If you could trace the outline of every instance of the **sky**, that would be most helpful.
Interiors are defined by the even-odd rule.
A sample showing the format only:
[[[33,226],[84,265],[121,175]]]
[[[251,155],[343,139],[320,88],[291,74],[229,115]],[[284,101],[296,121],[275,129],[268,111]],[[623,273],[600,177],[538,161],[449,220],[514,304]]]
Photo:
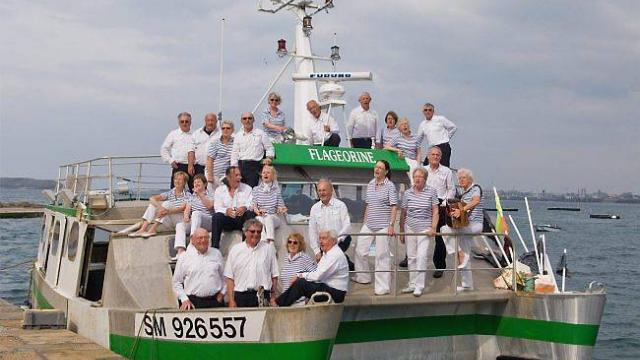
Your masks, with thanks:
[[[437,113],[457,123],[458,131],[452,140],[452,166],[472,169],[479,184],[505,190],[594,191],[640,193],[640,1],[456,1],[427,1],[337,0],[331,12],[314,15],[312,39],[314,53],[327,56],[335,35],[342,54],[337,70],[373,72],[374,81],[344,83],[349,110],[356,106],[359,93],[367,89],[380,116],[391,110],[409,118],[414,131],[421,120],[421,105],[426,102],[435,103]],[[220,19],[225,17],[223,97],[225,117],[239,123],[240,112],[252,110],[286,60],[276,57],[276,39],[285,38],[292,50],[294,19],[290,13],[267,14],[256,11],[256,1],[169,1],[137,2],[113,0],[79,1],[27,1],[1,0],[0,13],[0,176],[54,178],[59,164],[109,155],[156,155],[166,134],[176,126],[176,115],[183,110],[193,114],[194,126],[201,125],[205,112],[219,112]],[[292,66],[275,88],[283,97],[282,109],[293,116]]]

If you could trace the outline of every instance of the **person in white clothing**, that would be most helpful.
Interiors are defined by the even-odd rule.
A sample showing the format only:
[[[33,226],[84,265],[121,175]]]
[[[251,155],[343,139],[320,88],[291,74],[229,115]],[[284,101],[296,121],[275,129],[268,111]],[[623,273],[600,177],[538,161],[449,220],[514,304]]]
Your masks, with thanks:
[[[183,220],[176,225],[176,233],[174,243],[174,248],[176,249],[178,257],[186,251],[186,234],[194,234],[194,231],[199,228],[204,228],[208,231],[211,231],[211,227],[214,204],[214,198],[209,193],[206,188],[207,181],[203,174],[196,174],[194,177],[194,192],[187,202],[186,206],[183,213]]]
[[[442,155],[441,164],[449,167],[450,165],[451,150],[450,141],[457,129],[456,125],[451,121],[445,117],[440,115],[434,115],[435,111],[434,105],[430,103],[423,104],[422,110],[424,115],[424,119],[419,126],[417,134],[419,136],[423,136],[426,140],[429,146],[438,146],[442,151]],[[429,159],[425,158],[423,165],[427,165]]]
[[[377,111],[370,109],[371,95],[367,92],[363,92],[358,99],[360,106],[353,109],[346,124],[346,135],[352,148],[363,148],[370,149],[373,147],[379,121]]]
[[[249,219],[255,218],[255,214],[252,210],[252,189],[248,185],[241,182],[241,176],[240,171],[237,166],[232,166],[227,169],[223,184],[216,189],[214,196],[214,205],[215,213],[212,219],[212,246],[219,249],[222,231],[229,231],[242,229],[244,223]]]
[[[261,305],[264,301],[268,301],[275,306],[276,291],[278,282],[279,271],[276,256],[272,247],[265,242],[260,241],[261,234],[263,227],[261,223],[254,218],[246,222],[243,228],[245,235],[245,241],[237,244],[232,247],[227,258],[224,274],[227,286],[229,307],[256,307]]]
[[[339,133],[339,128],[337,122],[328,114],[322,112],[319,104],[314,100],[310,100],[307,104],[307,109],[313,117],[313,121],[309,126],[306,136],[308,145],[319,145],[336,147],[339,146],[341,139]]]
[[[220,137],[220,131],[218,127],[218,122],[216,114],[212,113],[207,113],[204,118],[204,126],[194,131],[192,135],[194,139],[195,149],[195,159],[194,174],[205,174],[205,171],[207,163],[207,153],[211,141]]]
[[[188,112],[183,112],[178,115],[178,123],[179,127],[168,134],[163,143],[160,151],[162,159],[172,166],[172,174],[170,187],[174,189],[174,174],[179,171],[184,172],[189,175],[188,184],[190,190],[192,187],[191,177],[195,174],[195,143],[192,135],[190,131],[191,125],[191,116]]]
[[[180,310],[184,311],[196,308],[205,308],[224,307],[224,298],[226,287],[223,274],[224,268],[224,260],[219,250],[209,247],[209,236],[207,230],[199,228],[192,233],[190,250],[178,260],[172,279],[173,289],[180,303]]]
[[[230,165],[239,167],[242,177],[242,181],[251,187],[255,187],[259,181],[261,164],[270,164],[274,156],[274,148],[270,139],[264,131],[254,127],[254,115],[248,112],[241,115],[241,122],[243,126],[235,135],[231,154]]]
[[[289,288],[277,298],[276,302],[278,306],[289,306],[295,303],[302,296],[309,298],[316,292],[328,292],[336,303],[342,303],[348,291],[349,274],[347,261],[345,256],[341,249],[337,246],[337,235],[334,230],[326,230],[320,232],[320,242],[324,255],[321,259],[316,270],[309,272],[303,272],[297,274],[289,280],[291,284]]]
[[[263,223],[264,227],[261,240],[266,241],[273,244],[275,239],[275,230],[280,227],[281,223],[280,215],[286,214],[287,210],[283,200],[280,188],[277,182],[277,173],[274,167],[270,165],[264,165],[261,172],[261,180],[259,184],[252,189],[252,203],[253,211],[256,215],[256,219]]]

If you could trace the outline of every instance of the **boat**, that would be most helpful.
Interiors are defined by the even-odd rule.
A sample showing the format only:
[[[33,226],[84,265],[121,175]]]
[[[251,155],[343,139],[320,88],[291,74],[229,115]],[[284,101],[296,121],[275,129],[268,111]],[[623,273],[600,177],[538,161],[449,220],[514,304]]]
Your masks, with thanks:
[[[559,292],[548,259],[543,262],[552,280],[552,291],[548,293],[524,292],[516,286],[496,290],[492,281],[505,273],[477,259],[471,259],[476,286],[474,291],[459,292],[456,287],[459,275],[454,256],[447,259],[449,266],[441,279],[431,280],[432,269],[427,270],[429,281],[421,298],[398,292],[408,279],[408,272],[394,265],[392,272],[392,294],[374,296],[373,285],[352,284],[344,303],[311,300],[304,306],[285,308],[199,309],[179,312],[170,282],[174,266],[174,231],[161,231],[148,239],[127,237],[124,231],[138,221],[148,203],[143,200],[156,190],[157,179],[167,177],[167,167],[155,156],[110,156],[60,165],[56,188],[50,193],[52,201],[44,210],[40,241],[32,272],[29,298],[33,309],[52,309],[62,314],[67,328],[125,357],[132,359],[225,358],[304,359],[487,358],[531,358],[550,359],[589,358],[593,352],[606,299],[605,287],[594,282],[581,292]],[[314,185],[319,178],[330,175],[337,194],[347,205],[352,219],[352,229],[359,229],[362,222],[363,194],[377,160],[384,159],[390,162],[394,181],[401,191],[409,187],[407,162],[389,151],[372,149],[333,148],[282,143],[275,145],[274,164],[289,213],[275,236],[279,259],[284,259],[283,239],[289,231],[307,232],[309,208],[317,201]],[[258,8],[273,14],[289,9],[296,17],[296,67],[294,74],[295,108],[295,133],[303,132],[307,115],[303,103],[308,99],[318,98],[327,112],[346,103],[338,98],[324,95],[345,93],[337,80],[372,79],[371,73],[337,72],[316,73],[310,45],[311,17],[333,7],[333,1],[274,1],[273,8]],[[226,256],[230,247],[242,240],[239,232],[225,232],[221,242],[221,252]],[[395,237],[389,243],[396,260],[403,256],[404,249]],[[328,80],[319,88],[328,90],[317,96],[316,79]],[[524,251],[513,241],[515,254]],[[512,271],[512,284],[516,283],[516,272]]]
[[[547,210],[558,211],[573,211],[578,212],[582,210],[578,207],[548,207]]]
[[[516,212],[520,210],[518,208],[506,207],[501,209],[503,210],[501,211],[506,212]],[[486,208],[487,211],[491,211],[494,212],[498,210],[495,208]]]
[[[561,227],[557,225],[553,224],[536,224],[535,226],[535,230],[538,232],[557,232],[561,230]]]
[[[610,214],[590,214],[590,218],[599,219],[621,219],[621,217],[620,215]]]

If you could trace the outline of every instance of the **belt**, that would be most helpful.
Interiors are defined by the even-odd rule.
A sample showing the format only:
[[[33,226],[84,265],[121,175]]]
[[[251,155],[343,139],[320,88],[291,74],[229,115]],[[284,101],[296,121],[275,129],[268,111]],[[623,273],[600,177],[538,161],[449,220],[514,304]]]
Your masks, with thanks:
[[[257,290],[252,289],[248,289],[245,291],[234,291],[235,293],[244,294],[256,294],[257,292]],[[266,290],[265,288],[264,292],[265,294],[270,293],[270,290]]]
[[[218,293],[215,294],[210,296],[205,296],[203,297],[195,295],[186,295],[189,297],[193,297],[202,300],[216,300],[216,297]]]

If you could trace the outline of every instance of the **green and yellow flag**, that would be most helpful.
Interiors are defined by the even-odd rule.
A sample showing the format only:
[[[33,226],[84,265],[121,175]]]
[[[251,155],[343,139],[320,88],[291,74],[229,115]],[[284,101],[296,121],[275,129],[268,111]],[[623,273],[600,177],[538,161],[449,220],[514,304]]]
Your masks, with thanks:
[[[495,226],[495,229],[496,233],[501,233],[508,234],[508,227],[505,219],[503,213],[502,207],[501,205],[499,196],[495,187],[493,189],[494,191],[495,199],[497,214]]]

